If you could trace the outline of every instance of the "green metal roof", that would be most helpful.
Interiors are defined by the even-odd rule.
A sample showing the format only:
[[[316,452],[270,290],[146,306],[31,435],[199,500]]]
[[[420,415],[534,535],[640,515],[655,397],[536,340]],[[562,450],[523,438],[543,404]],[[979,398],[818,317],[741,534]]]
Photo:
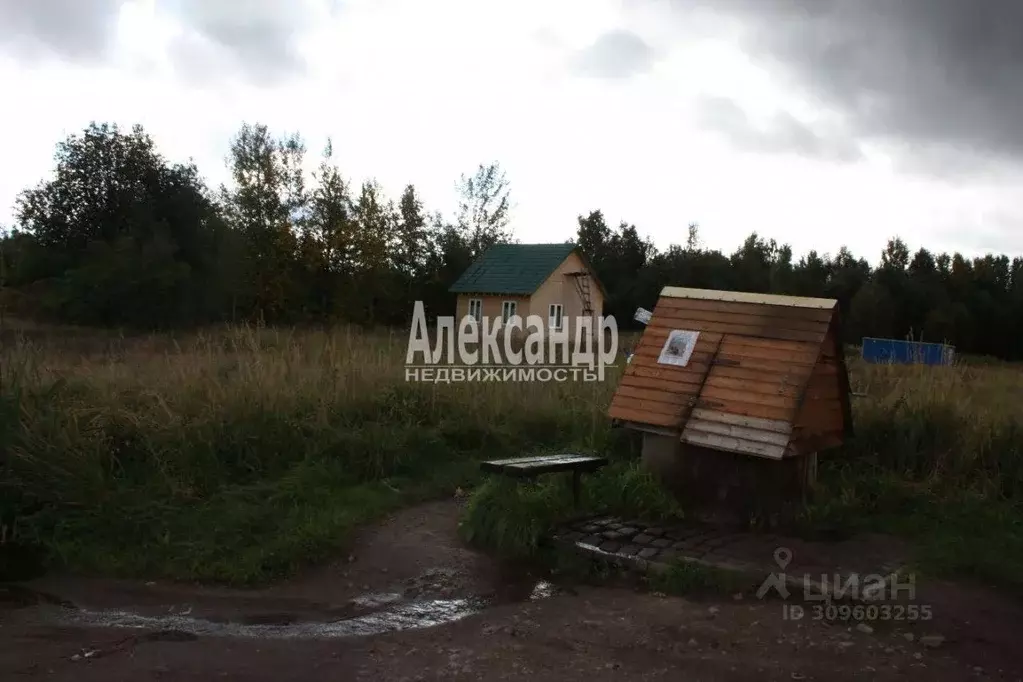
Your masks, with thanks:
[[[506,294],[532,295],[540,286],[577,246],[573,243],[554,244],[495,244],[485,251],[448,290],[454,293]]]

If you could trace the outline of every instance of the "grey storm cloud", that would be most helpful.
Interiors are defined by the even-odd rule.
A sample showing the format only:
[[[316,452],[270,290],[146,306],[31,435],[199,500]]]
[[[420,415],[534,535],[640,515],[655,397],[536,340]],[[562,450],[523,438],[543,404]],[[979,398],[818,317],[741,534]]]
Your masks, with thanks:
[[[826,106],[844,116],[852,132],[859,138],[964,151],[1023,162],[1023,3],[1018,0],[718,0],[710,5],[704,0],[672,0],[681,9],[709,9],[737,21],[745,28],[742,49],[761,64],[809,92]]]
[[[196,33],[172,47],[175,60],[185,72],[194,76],[201,76],[208,68],[210,59],[216,65],[217,54],[230,57],[235,65],[258,82],[274,82],[304,69],[304,64],[297,50],[297,44],[301,34],[310,28],[313,20],[308,3],[300,0],[249,0],[244,3],[226,0],[158,0],[161,4],[173,9],[186,25]]]
[[[122,0],[0,0],[0,47],[24,58],[35,59],[51,54],[77,62],[91,62],[101,60],[114,30],[118,11]]]
[[[185,77],[211,77],[228,66],[236,68],[256,82],[274,81],[303,69],[304,65],[296,47],[302,33],[311,27],[314,20],[308,0],[156,0],[157,8],[175,15],[188,32],[171,47],[171,58]],[[0,48],[29,59],[50,55],[77,63],[102,60],[113,35],[119,10],[125,0],[0,0]],[[330,0],[330,7],[336,7],[336,0]]]
[[[755,124],[741,108],[731,99],[719,97],[706,97],[699,101],[696,108],[697,121],[702,127],[719,132],[741,148],[766,153],[793,153],[804,157],[841,162],[854,161],[863,157],[857,142],[848,136],[836,131],[821,131],[785,112],[775,113],[764,126]]]
[[[623,79],[645,72],[651,68],[656,58],[656,51],[637,35],[627,30],[615,30],[604,33],[591,44],[574,55],[572,65],[575,71],[582,75],[612,79]]]

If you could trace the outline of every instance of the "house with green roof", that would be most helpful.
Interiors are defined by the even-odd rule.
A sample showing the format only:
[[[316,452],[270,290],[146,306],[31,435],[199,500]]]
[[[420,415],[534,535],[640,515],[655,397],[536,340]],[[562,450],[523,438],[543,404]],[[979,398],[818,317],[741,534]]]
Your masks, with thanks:
[[[495,244],[485,251],[459,278],[450,289],[457,297],[456,319],[461,320],[467,315],[481,321],[485,318],[492,324],[497,320],[506,321],[515,316],[520,317],[524,326],[529,315],[539,316],[543,321],[545,330],[564,330],[574,335],[579,317],[591,317],[594,331],[599,329],[599,317],[602,313],[606,292],[584,255],[576,244],[570,242],[555,244]]]

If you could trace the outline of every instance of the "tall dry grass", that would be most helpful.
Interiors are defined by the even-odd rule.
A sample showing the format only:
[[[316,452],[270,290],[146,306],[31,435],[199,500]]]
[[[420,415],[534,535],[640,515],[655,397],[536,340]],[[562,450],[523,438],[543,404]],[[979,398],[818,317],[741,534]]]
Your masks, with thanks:
[[[855,436],[845,447],[826,456],[821,467],[821,486],[815,504],[806,510],[809,523],[900,533],[916,545],[919,572],[949,576],[965,576],[1023,591],[1023,409],[1023,368],[1018,365],[961,365],[949,367],[909,367],[866,365],[856,360],[851,363],[852,383],[869,395],[854,402]]]
[[[21,537],[46,546],[52,555],[76,568],[118,573],[159,572],[175,576],[208,577],[245,582],[285,571],[337,548],[353,523],[412,494],[428,494],[431,487],[452,490],[479,457],[504,456],[551,445],[603,450],[612,436],[604,426],[600,408],[607,403],[611,385],[420,384],[406,382],[403,366],[407,336],[387,333],[367,334],[344,328],[323,333],[238,327],[176,338],[60,337],[6,343],[0,362],[0,432],[6,440],[2,515]],[[246,547],[252,557],[238,557],[239,547]]]
[[[635,440],[609,426],[605,413],[618,378],[614,370],[604,383],[505,383],[427,384],[406,382],[403,366],[407,334],[356,330],[304,331],[235,327],[188,335],[133,338],[83,332],[5,339],[0,356],[0,436],[4,444],[0,515],[22,540],[44,547],[50,559],[79,570],[252,582],[282,573],[338,550],[354,525],[415,496],[434,495],[471,481],[478,458],[512,455],[542,448],[576,448],[615,454],[633,450]],[[822,496],[807,515],[819,523],[873,524],[919,535],[934,533],[935,558],[962,569],[990,573],[992,561],[976,545],[989,535],[965,530],[977,521],[999,536],[1002,549],[1019,541],[1019,529],[1011,520],[1023,493],[1023,373],[1015,366],[880,367],[851,362],[854,388],[869,395],[854,401],[855,439],[822,459]]]

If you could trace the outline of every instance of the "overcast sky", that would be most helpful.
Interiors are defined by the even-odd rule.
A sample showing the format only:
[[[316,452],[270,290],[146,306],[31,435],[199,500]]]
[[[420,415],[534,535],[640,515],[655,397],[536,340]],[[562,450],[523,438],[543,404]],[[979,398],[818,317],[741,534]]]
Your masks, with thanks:
[[[277,132],[301,132],[314,160],[329,135],[344,174],[357,181],[374,176],[395,198],[405,184],[414,182],[431,208],[451,212],[458,175],[493,159],[504,165],[513,189],[515,235],[523,242],[570,239],[579,214],[602,208],[610,223],[628,219],[660,247],[685,241],[687,222],[699,222],[705,245],[730,251],[752,230],[804,251],[835,252],[843,244],[874,262],[889,237],[900,234],[912,248],[1022,254],[1023,245],[1023,2],[1001,0],[306,0],[0,0],[0,76],[9,138],[0,168],[0,224],[9,223],[15,196],[51,171],[54,144],[94,120],[144,125],[170,160],[194,159],[211,184],[224,181],[227,144],[242,121],[264,122]]]

